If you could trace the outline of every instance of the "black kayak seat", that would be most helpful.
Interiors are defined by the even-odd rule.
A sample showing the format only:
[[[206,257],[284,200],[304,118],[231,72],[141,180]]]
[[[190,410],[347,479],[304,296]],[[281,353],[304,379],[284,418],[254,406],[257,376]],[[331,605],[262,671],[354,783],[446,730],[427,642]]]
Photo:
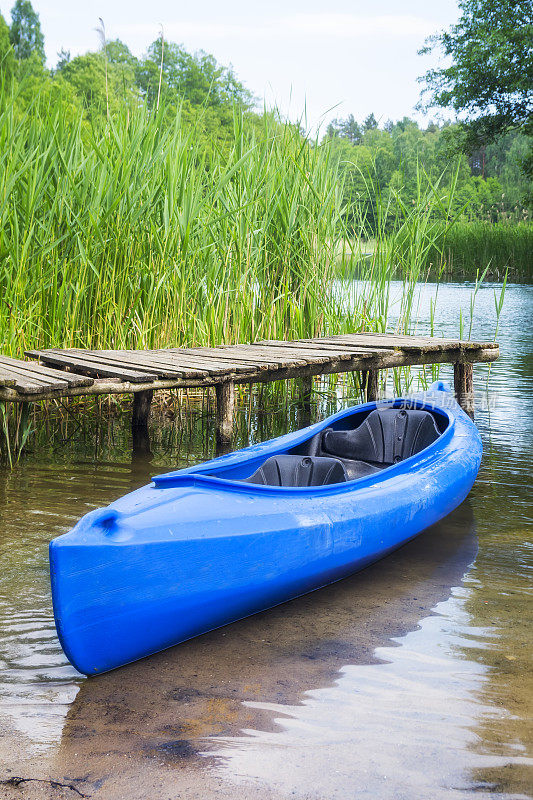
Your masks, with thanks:
[[[287,487],[299,487],[322,486],[345,482],[349,479],[344,466],[340,460],[330,457],[319,457],[292,455],[284,454],[268,458],[252,475],[245,479],[245,482],[264,485]]]
[[[328,485],[352,480],[376,473],[387,467],[418,453],[437,439],[441,435],[432,413],[419,409],[385,408],[373,410],[358,427],[350,430],[337,430],[330,428],[322,431],[307,442],[304,451],[299,454],[286,454],[269,457],[245,482],[266,485],[299,487]]]
[[[369,463],[362,460],[342,458],[341,460],[344,466],[347,476],[347,480],[350,481],[382,471],[383,466],[377,466]]]
[[[377,409],[372,411],[360,426],[352,430],[338,431],[327,428],[322,434],[319,446],[320,454],[328,455],[344,459],[355,459],[380,468],[396,463],[418,453],[437,439],[440,434],[433,415],[427,411],[415,409]]]

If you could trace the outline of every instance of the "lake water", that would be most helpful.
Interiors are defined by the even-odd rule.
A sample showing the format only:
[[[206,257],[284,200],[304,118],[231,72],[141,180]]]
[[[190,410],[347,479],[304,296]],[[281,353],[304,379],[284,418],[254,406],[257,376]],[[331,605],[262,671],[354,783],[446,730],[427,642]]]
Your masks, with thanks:
[[[492,367],[488,385],[488,366],[475,367],[476,419],[486,448],[482,468],[470,497],[455,513],[385,560],[340,583],[106,675],[87,681],[68,664],[56,638],[50,601],[47,550],[49,539],[68,530],[81,515],[148,481],[150,474],[209,457],[214,428],[204,406],[154,421],[153,462],[131,461],[127,415],[73,415],[42,420],[27,456],[11,471],[3,470],[0,480],[0,780],[0,797],[188,798],[395,799],[524,798],[531,797],[532,642],[530,597],[533,427],[530,398],[533,391],[533,286],[508,286],[498,336],[502,357]],[[246,400],[240,409],[238,446],[299,425],[299,414],[282,401],[259,414],[255,397],[250,410]],[[471,285],[446,284],[439,286],[435,334],[458,336],[458,307],[469,317]],[[472,337],[492,339],[495,326],[494,291],[500,288],[487,285],[477,294]],[[419,331],[426,331],[435,286],[421,287]]]

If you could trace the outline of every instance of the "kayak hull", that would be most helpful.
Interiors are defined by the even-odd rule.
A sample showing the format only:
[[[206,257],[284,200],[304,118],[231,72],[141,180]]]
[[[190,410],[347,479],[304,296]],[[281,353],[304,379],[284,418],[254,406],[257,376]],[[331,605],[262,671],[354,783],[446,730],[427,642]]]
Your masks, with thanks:
[[[481,442],[476,427],[444,391],[435,391],[430,402],[448,421],[442,436],[425,452],[374,475],[342,485],[294,489],[257,486],[239,482],[239,474],[249,473],[271,453],[284,452],[306,434],[301,431],[202,465],[154,479],[154,483],[85,516],[71,532],[50,542],[52,591],[57,630],[68,659],[81,672],[94,676],[346,577],[388,554],[452,511],[466,498],[477,475],[481,457]],[[350,412],[343,412],[307,430],[311,432],[342,419]],[[358,407],[365,413],[376,404]]]

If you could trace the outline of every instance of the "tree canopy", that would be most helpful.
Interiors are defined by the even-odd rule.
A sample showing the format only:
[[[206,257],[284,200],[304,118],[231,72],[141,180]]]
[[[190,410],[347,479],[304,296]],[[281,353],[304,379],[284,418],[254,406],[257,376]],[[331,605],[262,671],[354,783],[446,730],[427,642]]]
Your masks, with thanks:
[[[253,99],[251,93],[238,81],[231,67],[225,67],[219,64],[213,56],[202,51],[191,54],[180,45],[165,41],[159,36],[149,47],[146,54],[135,66],[136,83],[151,104],[158,97],[160,81],[162,95],[166,97],[180,95],[194,105],[220,106],[233,100],[244,107],[251,106]]]
[[[20,61],[33,57],[44,63],[45,59],[44,44],[44,37],[41,30],[39,16],[34,10],[30,0],[16,0],[11,12],[12,23],[10,29],[10,38],[16,57]]]
[[[453,62],[448,66],[429,70],[421,80],[426,83],[425,94],[429,96],[429,104],[464,112],[468,126],[468,144],[473,145],[493,140],[506,131],[518,127],[524,127],[529,134],[533,132],[533,5],[523,0],[458,0],[462,14],[457,23],[447,31],[442,31],[429,39],[422,53],[438,49]]]
[[[439,182],[443,190],[454,181],[454,213],[461,213],[464,206],[468,205],[465,213],[473,218],[495,221],[501,219],[522,219],[528,213],[521,203],[527,194],[528,181],[521,170],[521,164],[528,151],[528,137],[518,130],[512,130],[485,148],[481,168],[475,158],[458,151],[457,140],[462,141],[461,125],[446,123],[440,126],[432,122],[422,129],[416,121],[406,117],[396,122],[388,121],[383,128],[358,124],[351,114],[347,119],[334,120],[328,127],[325,138],[329,140],[333,159],[338,164],[343,178],[347,197],[366,196],[369,180],[382,191],[400,194],[405,202],[417,198],[419,176],[421,167],[433,183]],[[356,128],[361,134],[354,140],[353,132]]]

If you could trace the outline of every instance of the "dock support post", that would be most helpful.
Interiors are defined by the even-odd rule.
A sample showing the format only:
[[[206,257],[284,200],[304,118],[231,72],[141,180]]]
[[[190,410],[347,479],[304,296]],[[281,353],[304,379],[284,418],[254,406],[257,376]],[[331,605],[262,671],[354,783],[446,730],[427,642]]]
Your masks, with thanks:
[[[235,395],[234,385],[233,381],[225,381],[215,385],[216,401],[216,454],[222,454],[229,451],[232,443]]]
[[[311,376],[301,378],[299,387],[300,389],[299,405],[302,417],[302,423],[305,428],[311,424],[311,400],[313,389],[313,377]]]
[[[373,369],[361,371],[361,382],[362,384],[364,397],[367,402],[377,400],[379,393],[379,370]]]
[[[473,374],[473,363],[455,362],[454,367],[454,390],[457,401],[463,410],[472,418],[474,418],[474,397]]]
[[[134,393],[133,398],[132,423],[133,451],[134,456],[140,458],[151,457],[150,442],[148,428],[148,421],[153,394],[153,390],[146,390]]]

